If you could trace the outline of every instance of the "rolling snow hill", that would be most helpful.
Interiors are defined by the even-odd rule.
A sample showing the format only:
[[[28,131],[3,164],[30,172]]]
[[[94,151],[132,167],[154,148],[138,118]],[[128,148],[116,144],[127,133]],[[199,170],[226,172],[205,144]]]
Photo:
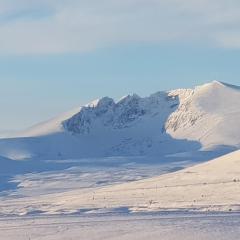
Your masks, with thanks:
[[[185,169],[180,171],[138,181],[134,181],[129,183],[117,184],[111,186],[79,189],[55,194],[44,194],[40,196],[21,198],[1,201],[0,206],[0,213],[5,215],[15,214],[22,215],[38,213],[45,214],[71,214],[82,213],[123,212],[186,211],[240,211],[240,152],[239,150],[211,161]]]
[[[211,151],[219,155],[223,152],[229,152],[240,148],[240,112],[239,108],[240,98],[240,88],[223,83],[215,81],[192,89],[180,89],[167,92],[158,92],[148,97],[142,98],[134,94],[125,97],[116,102],[112,98],[105,97],[63,115],[59,117],[36,126],[10,138],[0,140],[0,155],[10,159],[18,160],[27,159],[78,159],[84,157],[132,156],[168,156],[185,155],[190,152]]]

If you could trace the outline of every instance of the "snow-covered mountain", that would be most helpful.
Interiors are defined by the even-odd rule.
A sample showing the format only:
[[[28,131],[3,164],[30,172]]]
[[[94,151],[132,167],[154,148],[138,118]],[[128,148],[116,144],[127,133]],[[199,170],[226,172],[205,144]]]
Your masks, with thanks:
[[[192,89],[180,89],[167,92],[158,92],[148,97],[141,98],[137,95],[129,95],[116,102],[111,98],[105,97],[63,115],[59,117],[36,126],[10,138],[0,140],[0,155],[12,159],[25,159],[29,158],[46,159],[64,159],[84,157],[109,156],[141,156],[145,155],[158,156],[171,155],[202,150],[215,151],[225,149],[229,151],[240,148],[240,88],[235,86],[215,81]]]

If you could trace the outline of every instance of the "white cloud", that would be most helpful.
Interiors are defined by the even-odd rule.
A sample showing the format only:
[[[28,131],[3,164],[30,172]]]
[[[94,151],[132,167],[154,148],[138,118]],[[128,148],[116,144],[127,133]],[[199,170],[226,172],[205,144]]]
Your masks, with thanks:
[[[240,13],[239,15],[240,3],[238,0],[134,0],[46,0],[0,0],[0,54],[40,54],[74,52],[90,51],[99,48],[127,43],[143,42],[152,43],[159,43],[169,41],[202,44],[212,44],[213,46],[240,48]]]

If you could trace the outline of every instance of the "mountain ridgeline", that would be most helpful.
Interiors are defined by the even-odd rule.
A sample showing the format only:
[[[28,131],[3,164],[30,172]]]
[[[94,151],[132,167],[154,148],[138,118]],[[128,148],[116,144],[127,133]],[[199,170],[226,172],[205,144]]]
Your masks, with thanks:
[[[0,156],[16,160],[25,159],[75,159],[85,157],[136,156],[163,156],[193,152],[197,153],[207,151],[231,151],[240,147],[240,88],[235,86],[215,81],[192,89],[180,89],[167,92],[158,92],[148,97],[142,98],[135,94],[124,97],[116,102],[112,98],[106,97],[95,101],[61,116],[31,128],[10,138],[0,139]]]

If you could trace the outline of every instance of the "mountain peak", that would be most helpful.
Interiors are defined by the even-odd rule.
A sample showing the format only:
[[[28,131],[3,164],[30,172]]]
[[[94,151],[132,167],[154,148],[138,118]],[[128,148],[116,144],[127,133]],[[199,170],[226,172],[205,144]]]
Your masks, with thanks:
[[[201,85],[196,87],[196,89],[216,89],[216,88],[220,89],[229,88],[233,89],[238,90],[240,89],[240,87],[235,85],[230,84],[220,81],[214,80],[214,81]]]
[[[86,107],[90,107],[94,108],[103,106],[110,105],[114,104],[114,100],[112,98],[106,97],[102,97],[104,98],[97,99],[91,102],[84,106]]]
[[[141,97],[138,95],[134,93],[135,94],[130,94],[122,97],[122,99],[121,97],[117,103],[126,103],[130,101],[136,99],[134,100],[139,100]]]
[[[224,82],[218,81],[219,80],[214,80],[209,84],[220,85],[224,85]]]
[[[221,82],[216,80],[213,80],[213,81],[206,83],[202,85],[197,86],[196,89],[208,89],[222,87],[226,86],[224,84],[224,83]]]

